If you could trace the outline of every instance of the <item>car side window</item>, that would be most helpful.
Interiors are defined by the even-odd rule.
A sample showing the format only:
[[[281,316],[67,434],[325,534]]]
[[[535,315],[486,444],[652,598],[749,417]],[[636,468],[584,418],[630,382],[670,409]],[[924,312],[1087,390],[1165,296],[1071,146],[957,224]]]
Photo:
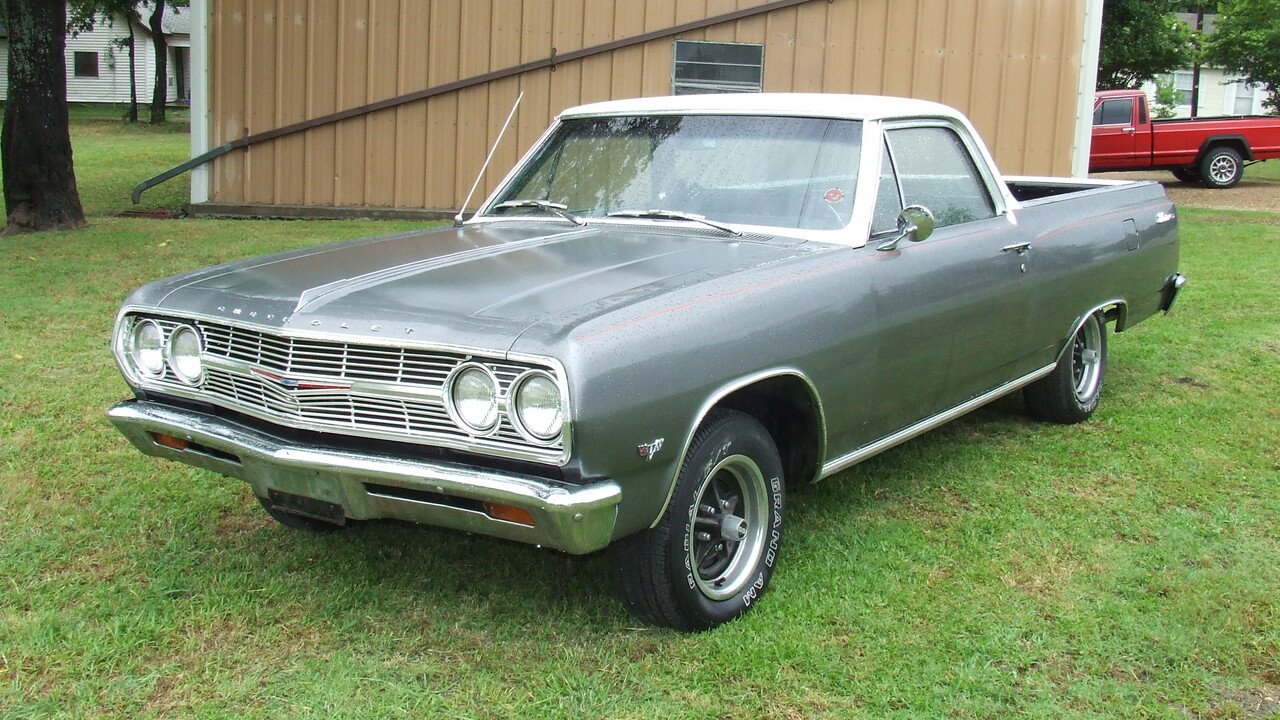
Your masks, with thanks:
[[[1131,123],[1133,110],[1133,98],[1119,98],[1115,99],[1105,100],[1094,110],[1093,125],[1127,125]]]
[[[881,169],[871,229],[872,235],[897,230],[897,218],[903,207],[896,174],[894,170],[887,142],[882,147]]]
[[[956,132],[947,127],[929,126],[889,130],[888,135],[891,152],[905,205],[923,205],[933,213],[938,228],[993,217],[996,212],[989,190],[983,181],[965,145]]]

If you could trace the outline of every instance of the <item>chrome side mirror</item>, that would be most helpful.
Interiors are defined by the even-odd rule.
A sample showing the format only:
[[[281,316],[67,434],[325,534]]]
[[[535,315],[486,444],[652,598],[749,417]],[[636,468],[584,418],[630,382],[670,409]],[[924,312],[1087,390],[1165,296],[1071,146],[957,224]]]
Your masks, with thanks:
[[[897,234],[894,238],[878,245],[876,250],[885,251],[891,251],[896,249],[900,241],[906,239],[912,242],[919,242],[928,238],[933,232],[935,228],[935,220],[931,211],[926,207],[919,205],[912,205],[903,209],[897,219]]]

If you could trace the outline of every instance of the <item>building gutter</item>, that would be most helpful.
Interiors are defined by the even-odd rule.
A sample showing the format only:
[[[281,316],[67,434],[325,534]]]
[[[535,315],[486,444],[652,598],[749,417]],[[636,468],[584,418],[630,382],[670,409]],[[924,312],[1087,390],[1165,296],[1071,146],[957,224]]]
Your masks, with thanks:
[[[1072,177],[1087,178],[1092,134],[1092,118],[1099,63],[1103,8],[1103,0],[1084,0],[1084,29],[1081,45],[1081,60],[1072,153]]]
[[[132,191],[132,204],[140,204],[142,195],[146,190],[190,170],[201,168],[204,178],[200,183],[202,201],[197,199],[197,180],[193,177],[192,202],[208,201],[209,193],[208,171],[201,166],[233,151],[353,118],[504,79],[525,73],[591,57],[640,44],[800,5],[814,0],[776,0],[754,7],[726,13],[558,55],[553,48],[549,57],[404,94],[243,137],[210,149],[209,129],[211,125],[208,98],[208,74],[207,51],[208,13],[204,8],[207,0],[192,0],[193,25],[192,30],[193,100],[192,115],[192,159],[138,184]],[[197,115],[204,126],[201,133],[202,143],[197,137]],[[1101,0],[1086,0],[1090,3],[1101,5]]]

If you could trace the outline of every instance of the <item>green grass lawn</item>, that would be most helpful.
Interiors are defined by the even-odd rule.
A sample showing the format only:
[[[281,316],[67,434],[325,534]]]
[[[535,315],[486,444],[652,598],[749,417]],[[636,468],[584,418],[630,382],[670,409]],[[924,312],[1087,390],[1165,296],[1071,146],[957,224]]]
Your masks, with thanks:
[[[150,278],[246,255],[406,227],[402,224],[115,219],[133,183],[183,158],[186,137],[176,132],[77,120],[75,149],[81,190],[92,215],[87,230],[0,238],[0,564],[0,717],[241,717],[1008,718],[1254,718],[1280,693],[1280,492],[1280,215],[1183,209],[1183,270],[1192,279],[1174,313],[1113,337],[1104,403],[1091,421],[1071,428],[1030,423],[1012,397],[791,496],[789,533],[772,591],[748,617],[707,634],[688,636],[636,626],[612,596],[603,557],[573,558],[499,541],[395,523],[367,523],[323,538],[286,530],[265,518],[244,483],[139,455],[107,424],[105,409],[129,393],[107,349],[114,314],[127,293]],[[181,204],[185,188],[178,182],[150,202],[167,208]]]
[[[1280,182],[1280,159],[1257,163],[1247,167],[1245,171],[1245,178],[1255,180],[1267,180]]]

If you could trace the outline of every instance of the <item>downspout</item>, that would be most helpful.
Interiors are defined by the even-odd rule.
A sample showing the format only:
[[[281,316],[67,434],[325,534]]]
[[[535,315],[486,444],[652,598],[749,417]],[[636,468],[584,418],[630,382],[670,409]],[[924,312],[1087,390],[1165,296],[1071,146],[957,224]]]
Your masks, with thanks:
[[[1092,118],[1099,63],[1103,8],[1103,0],[1084,0],[1083,34],[1081,44],[1081,62],[1079,78],[1071,170],[1072,177],[1087,178],[1092,134]]]
[[[209,8],[206,0],[191,0],[189,11],[192,15],[190,58],[191,71],[190,141],[192,158],[197,158],[206,154],[211,148],[211,105],[209,101],[208,48]],[[193,167],[190,188],[190,203],[204,203],[210,200],[210,168],[204,163]],[[135,189],[134,204],[139,204],[141,193]]]

